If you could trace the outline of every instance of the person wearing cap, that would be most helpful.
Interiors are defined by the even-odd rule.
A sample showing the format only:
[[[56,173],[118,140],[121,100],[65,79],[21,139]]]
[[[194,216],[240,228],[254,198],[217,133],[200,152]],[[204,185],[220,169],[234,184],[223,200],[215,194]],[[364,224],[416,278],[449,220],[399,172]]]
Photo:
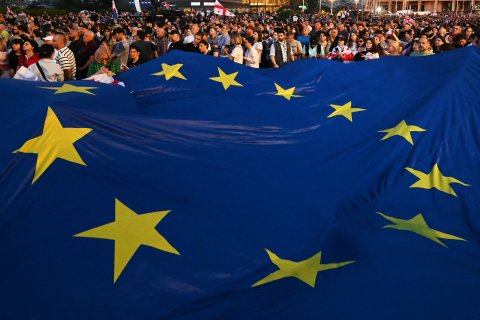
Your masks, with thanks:
[[[128,60],[129,56],[129,52],[130,44],[126,36],[125,30],[121,27],[116,27],[118,28],[113,29],[112,34],[113,34],[113,38],[115,42],[112,49],[112,60],[119,62],[120,65],[127,65]]]
[[[54,54],[54,47],[50,44],[44,44],[39,48],[38,53],[40,60],[34,64],[30,65],[28,69],[37,76],[40,81],[53,82],[60,81],[64,81],[64,74],[60,66],[53,60]]]
[[[170,39],[171,42],[169,46],[168,51],[177,50],[182,50],[183,48],[183,44],[181,40],[181,36],[179,31],[177,30],[172,30],[169,35]]]
[[[38,45],[36,41],[32,39],[28,39],[23,43],[23,47],[24,55],[20,58],[17,69],[23,66],[23,67],[27,68],[31,65],[34,64],[39,61],[38,50]]]

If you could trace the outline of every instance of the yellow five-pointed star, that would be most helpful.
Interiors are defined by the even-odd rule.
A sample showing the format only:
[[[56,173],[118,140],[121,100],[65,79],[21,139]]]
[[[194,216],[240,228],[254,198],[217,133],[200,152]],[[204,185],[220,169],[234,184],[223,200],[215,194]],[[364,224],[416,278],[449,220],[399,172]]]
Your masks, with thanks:
[[[64,128],[52,109],[48,106],[47,116],[44,125],[43,133],[40,137],[33,138],[25,142],[19,149],[13,152],[31,153],[38,154],[37,159],[35,173],[32,184],[40,177],[57,158],[60,158],[77,164],[86,165],[78,153],[73,144],[91,131],[91,128]]]
[[[437,163],[435,164],[430,173],[426,174],[422,172],[409,167],[405,168],[408,171],[420,179],[417,182],[410,186],[410,188],[419,188],[430,189],[434,188],[438,190],[452,195],[457,196],[455,192],[450,185],[452,183],[456,183],[460,184],[464,186],[471,186],[455,178],[451,177],[444,176],[440,170]]]
[[[426,222],[422,214],[420,213],[411,219],[407,220],[395,218],[378,212],[376,213],[380,215],[384,218],[394,223],[394,224],[385,226],[382,228],[392,228],[400,230],[409,231],[413,232],[419,235],[427,238],[445,247],[448,247],[443,243],[438,239],[444,239],[459,240],[466,241],[466,240],[453,235],[447,234],[430,228]]]
[[[422,132],[426,131],[426,130],[420,127],[413,125],[407,125],[406,121],[402,120],[400,123],[395,126],[395,127],[379,131],[377,132],[383,132],[388,133],[380,140],[385,140],[390,138],[396,135],[400,136],[404,138],[412,145],[414,144],[412,139],[411,132]]]
[[[252,287],[262,285],[274,281],[289,277],[294,277],[304,282],[310,286],[315,288],[316,278],[318,272],[341,267],[356,262],[354,261],[349,261],[337,263],[321,264],[321,252],[320,252],[308,259],[298,262],[282,259],[272,252],[265,248],[270,259],[280,270],[274,272],[252,285]]]
[[[343,105],[340,105],[330,104],[331,107],[335,109],[336,110],[329,115],[328,114],[328,118],[336,116],[343,116],[346,118],[351,122],[353,122],[352,115],[352,113],[357,112],[364,111],[367,109],[356,108],[352,108],[351,103],[352,105],[351,101]]]
[[[223,86],[226,91],[230,86],[239,86],[243,87],[244,86],[236,81],[235,80],[236,75],[237,77],[238,72],[236,72],[229,74],[224,73],[218,66],[219,77],[214,77],[208,78],[214,81],[222,83]]]
[[[155,228],[157,225],[170,211],[162,211],[147,213],[139,215],[125,205],[117,199],[115,199],[115,221],[86,231],[75,235],[75,237],[82,237],[115,240],[114,255],[114,284],[126,266],[137,250],[142,245],[149,246],[170,253],[179,255],[179,253]]]
[[[276,83],[274,83],[275,86],[277,90],[277,93],[274,95],[281,96],[282,96],[288,100],[289,100],[293,97],[303,97],[299,95],[294,95],[295,87],[292,87],[288,89],[285,89],[280,86]]]
[[[183,65],[184,64],[179,64],[169,65],[165,63],[162,63],[162,70],[163,71],[152,74],[153,75],[157,76],[161,76],[163,75],[167,81],[171,79],[172,77],[176,77],[185,80],[187,80],[179,70]]]
[[[51,90],[55,90],[57,91],[53,94],[58,94],[74,92],[88,94],[93,95],[95,94],[91,92],[88,90],[98,89],[98,87],[92,87],[76,86],[68,84],[64,84],[60,87],[39,87],[41,88]]]

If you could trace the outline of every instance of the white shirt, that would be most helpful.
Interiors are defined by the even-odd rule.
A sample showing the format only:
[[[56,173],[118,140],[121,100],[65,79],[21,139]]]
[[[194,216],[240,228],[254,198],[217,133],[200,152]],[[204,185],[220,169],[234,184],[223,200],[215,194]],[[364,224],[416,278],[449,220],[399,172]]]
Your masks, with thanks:
[[[243,48],[239,45],[235,46],[235,47],[230,55],[233,59],[233,62],[241,64],[243,64]]]
[[[260,57],[256,49],[252,47],[249,51],[249,48],[245,53],[245,65],[248,67],[259,68],[259,63]]]
[[[50,59],[41,59],[38,63],[42,69],[48,81],[52,82],[57,81],[64,81],[64,75],[63,71],[60,66],[54,60]],[[31,64],[28,69],[37,76],[40,81],[46,81],[41,74],[40,70],[38,69],[36,64]]]

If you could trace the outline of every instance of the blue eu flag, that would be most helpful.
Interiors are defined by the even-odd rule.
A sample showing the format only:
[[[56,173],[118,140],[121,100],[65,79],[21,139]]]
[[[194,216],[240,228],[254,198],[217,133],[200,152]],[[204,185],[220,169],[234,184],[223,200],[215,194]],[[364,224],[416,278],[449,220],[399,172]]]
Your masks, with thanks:
[[[83,81],[52,83],[0,80],[3,98],[0,110],[0,319],[479,319],[480,313],[477,303],[480,284],[480,130],[480,50],[474,47],[425,58],[392,57],[346,65],[329,61],[299,61],[275,70],[253,70],[223,59],[176,51],[118,76],[126,87]]]

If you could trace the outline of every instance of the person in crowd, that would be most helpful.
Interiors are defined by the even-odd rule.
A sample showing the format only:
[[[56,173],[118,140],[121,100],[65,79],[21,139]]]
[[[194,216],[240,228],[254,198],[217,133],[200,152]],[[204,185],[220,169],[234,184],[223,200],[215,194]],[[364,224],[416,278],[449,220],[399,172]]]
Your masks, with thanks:
[[[100,46],[97,50],[94,55],[94,60],[89,66],[87,74],[87,77],[97,74],[103,73],[107,73],[111,76],[117,74],[121,72],[121,67],[117,60],[111,60],[111,54],[108,48],[104,46]]]
[[[169,41],[168,40],[167,33],[166,29],[162,26],[157,26],[155,30],[156,34],[156,57],[158,57],[162,56],[167,53]]]
[[[365,42],[365,48],[361,47],[359,48],[357,53],[354,57],[354,61],[358,61],[371,60],[380,58],[377,47],[375,45],[371,39],[367,39]]]
[[[209,30],[207,42],[211,49],[212,50],[218,52],[218,47],[219,49],[218,42],[218,34],[217,30],[213,27],[209,29]]]
[[[291,49],[292,57],[292,61],[294,61],[302,58],[302,47],[301,43],[294,38],[294,34],[290,32],[286,34],[286,40],[289,44]]]
[[[210,49],[209,50],[209,45],[207,41],[205,40],[201,40],[198,44],[198,52],[205,55],[211,55],[218,54],[217,52]]]
[[[19,67],[20,58],[26,54],[23,50],[23,40],[20,38],[16,38],[11,40],[11,50],[9,54],[8,55],[9,68],[10,78],[13,78],[15,74]]]
[[[232,43],[234,47],[232,51],[229,55],[230,60],[231,60],[236,63],[243,64],[244,51],[242,45],[242,38],[239,34],[235,34],[231,39],[232,39]]]
[[[8,51],[7,45],[6,41],[2,38],[0,38],[0,78],[9,78],[10,76],[9,66]]]
[[[304,49],[305,55],[304,53],[304,58],[320,58],[321,54],[320,52],[321,48],[319,44],[318,45],[318,40],[314,37],[310,37],[310,41],[309,43]]]
[[[168,51],[177,50],[183,50],[183,44],[180,33],[178,30],[172,30],[170,33],[170,43],[168,49]]]
[[[18,68],[23,67],[27,68],[31,65],[39,61],[38,50],[39,49],[38,45],[36,41],[32,39],[27,39],[23,44],[23,49],[24,53],[25,54],[20,57],[18,65]]]
[[[53,59],[54,55],[54,47],[50,44],[43,44],[38,50],[39,61],[35,63],[30,65],[28,68],[31,72],[37,76],[40,81],[53,82],[64,81],[64,73],[60,65],[56,63]]]
[[[343,62],[349,62],[353,60],[354,59],[354,55],[348,46],[347,47],[345,39],[339,35],[338,40],[338,45],[334,48],[333,49],[329,55],[328,59]]]
[[[248,36],[250,37],[245,37],[243,43],[246,49],[243,59],[247,67],[258,68],[259,68],[260,60],[260,56],[258,52],[254,47],[253,44],[254,44],[254,40],[253,36]]]
[[[61,33],[57,33],[53,39],[53,47],[57,50],[54,59],[59,66],[60,66],[64,73],[64,81],[74,80],[76,75],[76,65],[75,58],[73,53],[66,45],[66,38],[65,34]]]
[[[414,57],[415,56],[425,56],[432,55],[434,54],[432,49],[430,45],[430,42],[427,36],[423,35],[419,38],[418,43],[418,50],[415,51],[410,54],[410,56]]]
[[[347,44],[348,47],[354,55],[357,53],[358,45],[358,37],[357,33],[353,32],[349,35],[348,39]]]
[[[127,62],[127,66],[129,69],[132,68],[136,67],[143,63],[141,56],[140,50],[139,48],[135,46],[131,46],[129,51],[130,55],[129,58]]]
[[[285,33],[283,29],[279,29],[277,32],[278,40],[273,43],[270,49],[270,56],[271,62],[274,68],[278,68],[285,64],[290,62],[294,60],[291,50],[290,44],[286,41],[285,37]]]
[[[390,38],[387,42],[387,46],[385,50],[385,54],[391,56],[400,56],[402,51],[399,42],[391,39]]]
[[[87,75],[89,68],[90,64],[94,62],[95,58],[95,54],[99,46],[94,39],[94,33],[89,30],[83,32],[83,41],[84,45],[78,53],[77,64],[77,79],[84,79]]]
[[[121,27],[118,27],[112,30],[114,40],[114,44],[112,48],[112,53],[111,60],[116,61],[121,65],[127,65],[128,58],[129,54],[129,49],[130,45],[127,39],[125,29]]]
[[[263,46],[262,41],[261,43],[260,35],[259,31],[254,31],[252,36],[254,41],[253,46],[257,51],[260,57],[262,56]]]
[[[444,37],[440,35],[438,35],[434,37],[434,45],[432,49],[433,49],[433,53],[436,54],[441,52],[441,49],[440,49],[446,42]]]
[[[155,45],[150,41],[145,40],[147,33],[143,30],[139,29],[137,32],[137,40],[132,43],[131,45],[139,48],[141,53],[142,58],[146,62],[150,61],[151,60],[156,57],[157,53]]]

